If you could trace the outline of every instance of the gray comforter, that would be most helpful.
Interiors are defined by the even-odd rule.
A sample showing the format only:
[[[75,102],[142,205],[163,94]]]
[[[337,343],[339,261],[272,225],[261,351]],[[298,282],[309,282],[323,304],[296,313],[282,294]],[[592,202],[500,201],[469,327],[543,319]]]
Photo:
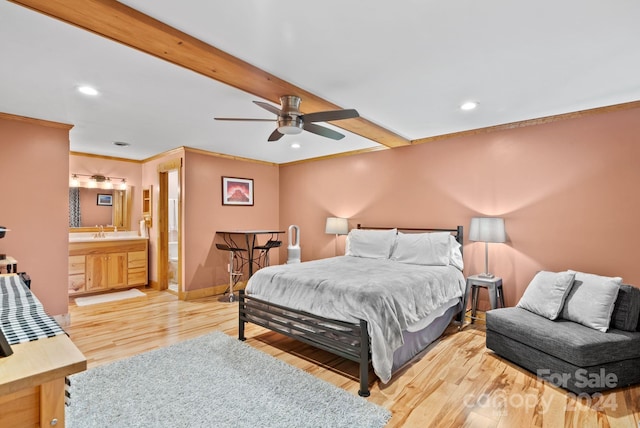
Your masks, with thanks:
[[[402,332],[428,315],[438,307],[454,298],[461,297],[465,289],[464,277],[458,269],[452,266],[426,266],[406,264],[384,259],[373,259],[345,256],[331,258],[301,263],[272,266],[257,271],[248,282],[246,292],[254,297],[323,317],[355,323],[362,319],[368,321],[368,330],[371,340],[372,365],[377,376],[385,383],[390,380],[394,351],[403,344]]]

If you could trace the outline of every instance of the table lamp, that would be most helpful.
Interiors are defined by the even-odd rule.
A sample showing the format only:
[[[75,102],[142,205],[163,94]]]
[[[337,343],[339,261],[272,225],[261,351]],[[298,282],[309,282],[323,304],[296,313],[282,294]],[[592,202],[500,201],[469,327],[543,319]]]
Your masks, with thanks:
[[[330,234],[335,234],[336,238],[335,244],[336,246],[336,256],[337,254],[337,235],[348,235],[348,222],[346,218],[328,217],[326,221],[325,233]]]
[[[488,269],[488,243],[502,243],[506,242],[506,235],[504,222],[504,218],[490,217],[475,217],[471,219],[469,235],[469,241],[484,242],[485,244],[485,272],[478,275],[481,277],[488,278],[493,278],[494,276]]]

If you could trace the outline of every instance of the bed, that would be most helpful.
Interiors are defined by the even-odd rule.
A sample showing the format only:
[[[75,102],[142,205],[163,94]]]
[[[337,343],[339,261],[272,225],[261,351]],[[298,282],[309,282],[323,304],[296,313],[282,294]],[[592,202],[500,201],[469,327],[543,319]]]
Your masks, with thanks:
[[[359,363],[360,388],[358,392],[360,396],[369,396],[369,364],[383,383],[387,383],[394,372],[410,361],[443,333],[455,315],[462,321],[465,293],[462,259],[463,226],[452,229],[419,229],[367,227],[359,225],[347,237],[346,255],[302,263],[272,266],[257,271],[249,280],[246,289],[241,292],[239,302],[239,340],[245,340],[245,323],[253,323]]]

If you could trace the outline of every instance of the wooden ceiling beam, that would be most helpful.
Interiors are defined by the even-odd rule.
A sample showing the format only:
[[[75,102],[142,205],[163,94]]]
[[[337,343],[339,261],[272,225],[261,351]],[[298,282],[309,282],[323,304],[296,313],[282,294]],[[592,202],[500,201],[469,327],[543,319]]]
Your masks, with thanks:
[[[281,95],[297,95],[303,99],[303,112],[309,112],[340,109],[340,107],[285,81],[187,34],[114,0],[8,0],[14,3],[28,8],[175,64],[279,105]],[[377,142],[388,147],[398,147],[412,144],[409,140],[368,120],[361,117],[331,123],[340,128]]]

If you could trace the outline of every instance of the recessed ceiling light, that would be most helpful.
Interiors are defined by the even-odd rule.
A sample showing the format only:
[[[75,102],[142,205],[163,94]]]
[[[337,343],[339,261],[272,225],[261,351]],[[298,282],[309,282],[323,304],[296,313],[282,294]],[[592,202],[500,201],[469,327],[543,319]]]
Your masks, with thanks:
[[[302,146],[299,143],[295,142],[290,145],[291,148],[296,149],[300,148]]]
[[[475,101],[468,101],[464,103],[460,106],[461,111],[462,110],[466,110],[465,111],[476,109],[479,103]]]
[[[113,144],[119,147],[126,147],[130,146],[130,143],[118,141],[113,142]]]
[[[94,88],[90,86],[80,86],[79,88],[78,86],[78,91],[86,95],[95,96],[99,94],[99,92]]]

